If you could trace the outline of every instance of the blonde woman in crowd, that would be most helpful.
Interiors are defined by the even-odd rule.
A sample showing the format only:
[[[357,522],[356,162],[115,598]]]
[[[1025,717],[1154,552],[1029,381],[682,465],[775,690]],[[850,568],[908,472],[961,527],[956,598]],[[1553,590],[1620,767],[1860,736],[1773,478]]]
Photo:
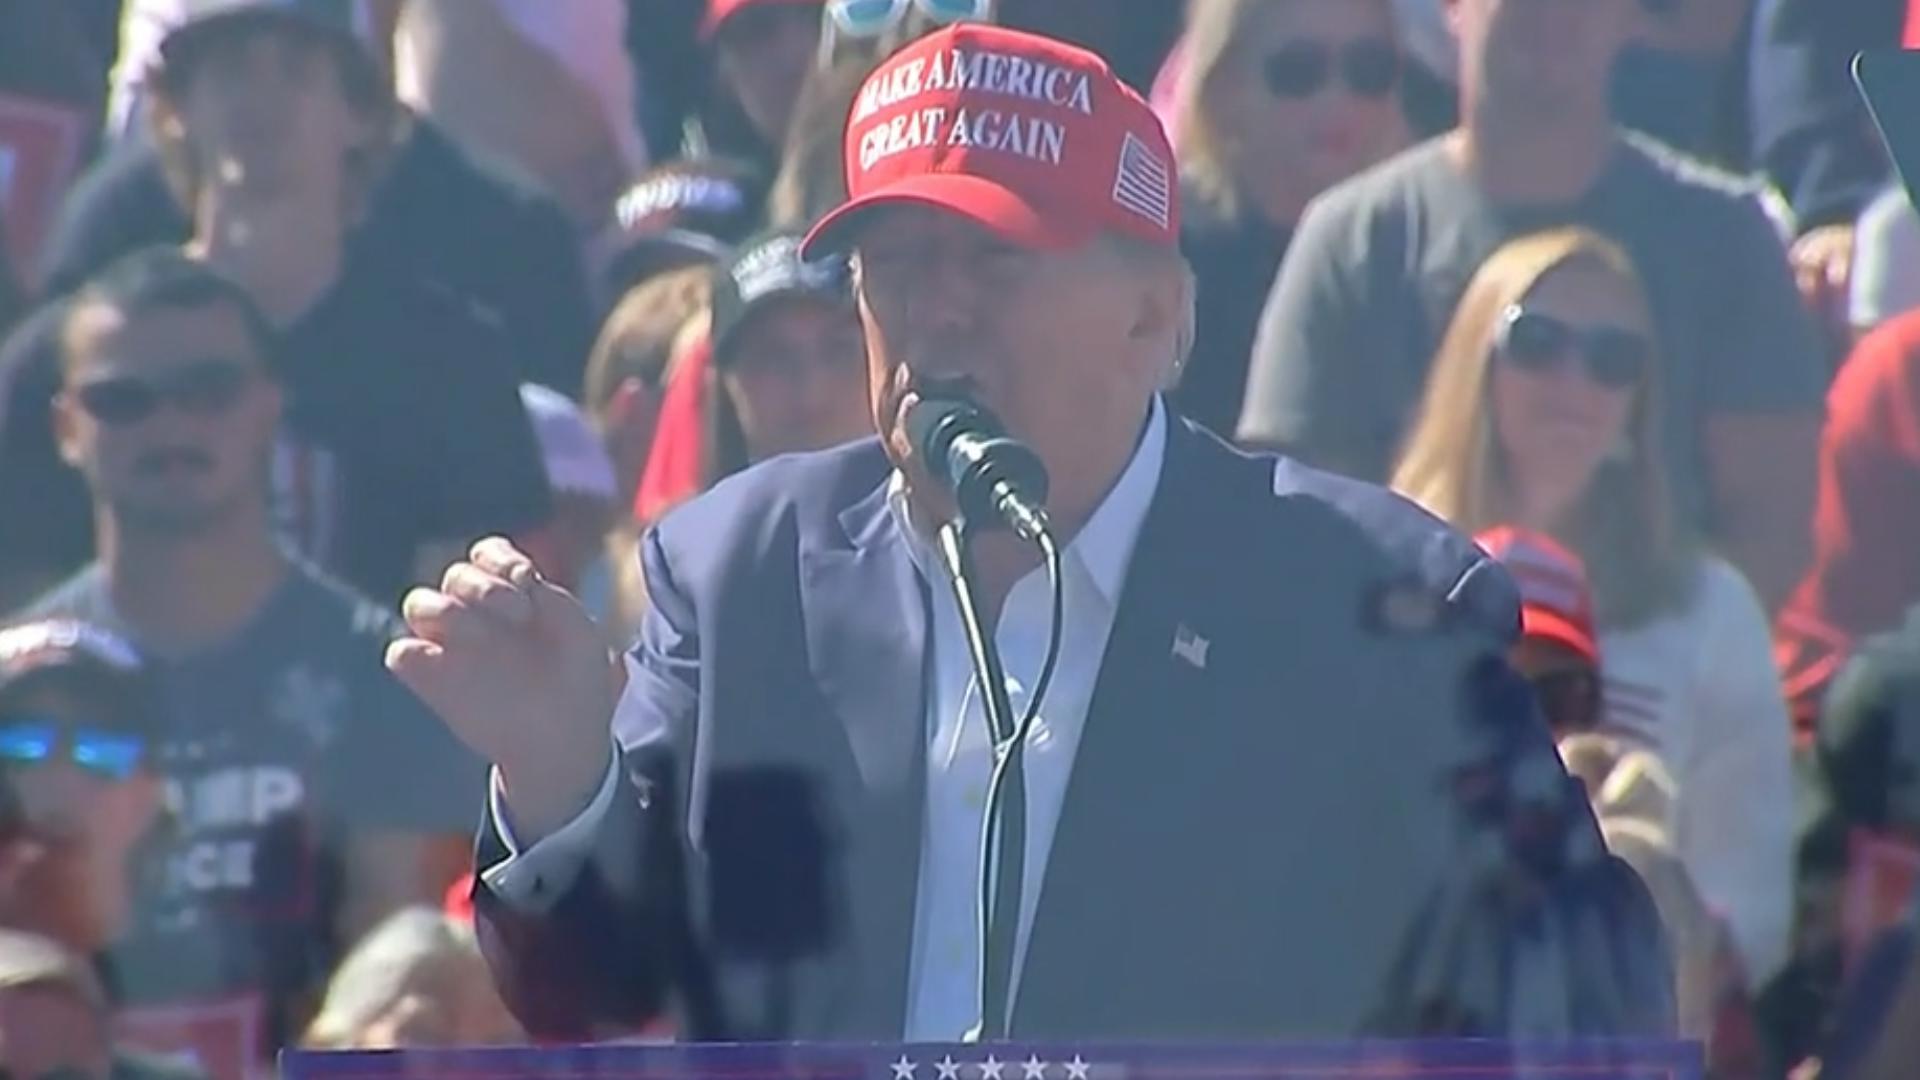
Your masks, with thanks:
[[[1402,66],[1390,0],[1192,0],[1173,105],[1183,192],[1183,244],[1196,272],[1199,337],[1176,397],[1184,413],[1217,431],[1230,434],[1240,411],[1256,324],[1295,224],[1308,202],[1321,191],[1401,150],[1410,139],[1399,96]]]
[[[1393,480],[1396,489],[1468,533],[1506,524],[1547,534],[1584,559],[1594,594],[1605,695],[1604,730],[1660,757],[1677,784],[1665,826],[1705,899],[1728,919],[1749,976],[1762,984],[1786,957],[1790,915],[1791,780],[1788,718],[1772,663],[1766,618],[1751,587],[1731,565],[1698,545],[1673,514],[1658,437],[1658,347],[1639,275],[1618,245],[1590,231],[1568,228],[1522,236],[1494,252],[1472,279],[1445,335]]]
[[[357,944],[331,978],[323,1003],[301,1042],[306,1048],[330,1050],[502,1045],[521,1041],[521,1031],[494,991],[492,979],[471,926],[432,907],[407,908],[388,917]]]

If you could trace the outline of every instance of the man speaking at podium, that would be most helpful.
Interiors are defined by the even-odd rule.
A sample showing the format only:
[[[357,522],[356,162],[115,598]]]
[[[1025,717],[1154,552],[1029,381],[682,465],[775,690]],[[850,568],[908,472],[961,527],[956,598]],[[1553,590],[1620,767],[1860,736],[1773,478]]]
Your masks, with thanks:
[[[1161,397],[1192,341],[1192,279],[1180,254],[1173,156],[1155,115],[1092,54],[1024,33],[964,23],[919,40],[878,68],[854,103],[844,147],[851,198],[807,237],[808,257],[851,253],[878,440],[771,461],[729,480],[668,518],[642,545],[652,611],[623,666],[610,663],[587,616],[504,541],[488,540],[404,606],[414,637],[395,644],[388,663],[498,770],[477,853],[476,915],[505,996],[536,1035],[582,1040],[670,1008],[684,1037],[699,1039],[1111,1039],[1662,1033],[1671,1020],[1671,985],[1655,914],[1632,873],[1605,855],[1589,812],[1501,655],[1519,626],[1513,585],[1468,542],[1384,491],[1232,450],[1170,412]],[[982,406],[1044,463],[1064,601],[1059,661],[1012,776],[1007,833],[983,891],[983,812],[994,755],[965,623],[936,536],[957,510],[919,409],[962,421]],[[1013,713],[1024,712],[1047,653],[1052,595],[1036,546],[1007,528],[972,535],[972,605],[999,648]]]

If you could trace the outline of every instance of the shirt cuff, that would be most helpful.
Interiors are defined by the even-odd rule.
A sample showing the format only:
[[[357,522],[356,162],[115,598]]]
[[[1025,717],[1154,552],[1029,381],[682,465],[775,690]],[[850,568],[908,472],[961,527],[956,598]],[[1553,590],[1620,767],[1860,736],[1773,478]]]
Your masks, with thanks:
[[[508,853],[508,857],[479,872],[480,880],[510,907],[533,913],[543,911],[565,894],[592,853],[597,831],[610,809],[618,789],[620,756],[616,747],[600,787],[585,809],[568,823],[524,850],[514,834],[502,778],[497,766],[490,770],[488,798],[493,829]]]

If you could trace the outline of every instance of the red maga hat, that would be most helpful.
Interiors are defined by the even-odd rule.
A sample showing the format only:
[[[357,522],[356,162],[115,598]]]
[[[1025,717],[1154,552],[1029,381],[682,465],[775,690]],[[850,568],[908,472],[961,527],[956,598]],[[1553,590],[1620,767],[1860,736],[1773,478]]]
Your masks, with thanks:
[[[1073,248],[1108,230],[1167,246],[1177,244],[1179,219],[1174,157],[1164,129],[1151,107],[1094,53],[1037,35],[981,23],[958,23],[921,38],[891,56],[865,81],[852,106],[843,150],[849,199],[814,226],[806,241],[807,257],[847,247],[852,223],[874,206],[907,203],[937,207],[965,216],[1021,246],[1052,249]]]
[[[1489,555],[1505,565],[1521,593],[1522,636],[1542,638],[1566,647],[1596,667],[1600,662],[1593,604],[1583,560],[1558,543],[1539,533],[1503,526],[1482,532],[1474,539]]]

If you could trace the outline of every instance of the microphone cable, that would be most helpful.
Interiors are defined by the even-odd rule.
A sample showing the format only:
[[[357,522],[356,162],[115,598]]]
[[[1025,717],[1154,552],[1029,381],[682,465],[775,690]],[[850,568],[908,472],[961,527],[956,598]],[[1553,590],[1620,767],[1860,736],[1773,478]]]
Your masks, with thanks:
[[[1038,717],[1058,665],[1064,630],[1064,577],[1060,552],[1050,528],[1038,529],[1032,539],[1041,552],[1049,589],[1049,630],[1042,664],[1025,708],[1015,721],[997,644],[984,627],[971,585],[970,568],[961,527],[950,523],[939,529],[939,543],[977,677],[983,687],[982,701],[989,728],[993,765],[986,794],[978,878],[980,889],[977,924],[979,1023],[963,1037],[967,1043],[1006,1038],[1020,916],[1024,900],[1024,870],[1026,821],[1023,758],[1025,744]]]

